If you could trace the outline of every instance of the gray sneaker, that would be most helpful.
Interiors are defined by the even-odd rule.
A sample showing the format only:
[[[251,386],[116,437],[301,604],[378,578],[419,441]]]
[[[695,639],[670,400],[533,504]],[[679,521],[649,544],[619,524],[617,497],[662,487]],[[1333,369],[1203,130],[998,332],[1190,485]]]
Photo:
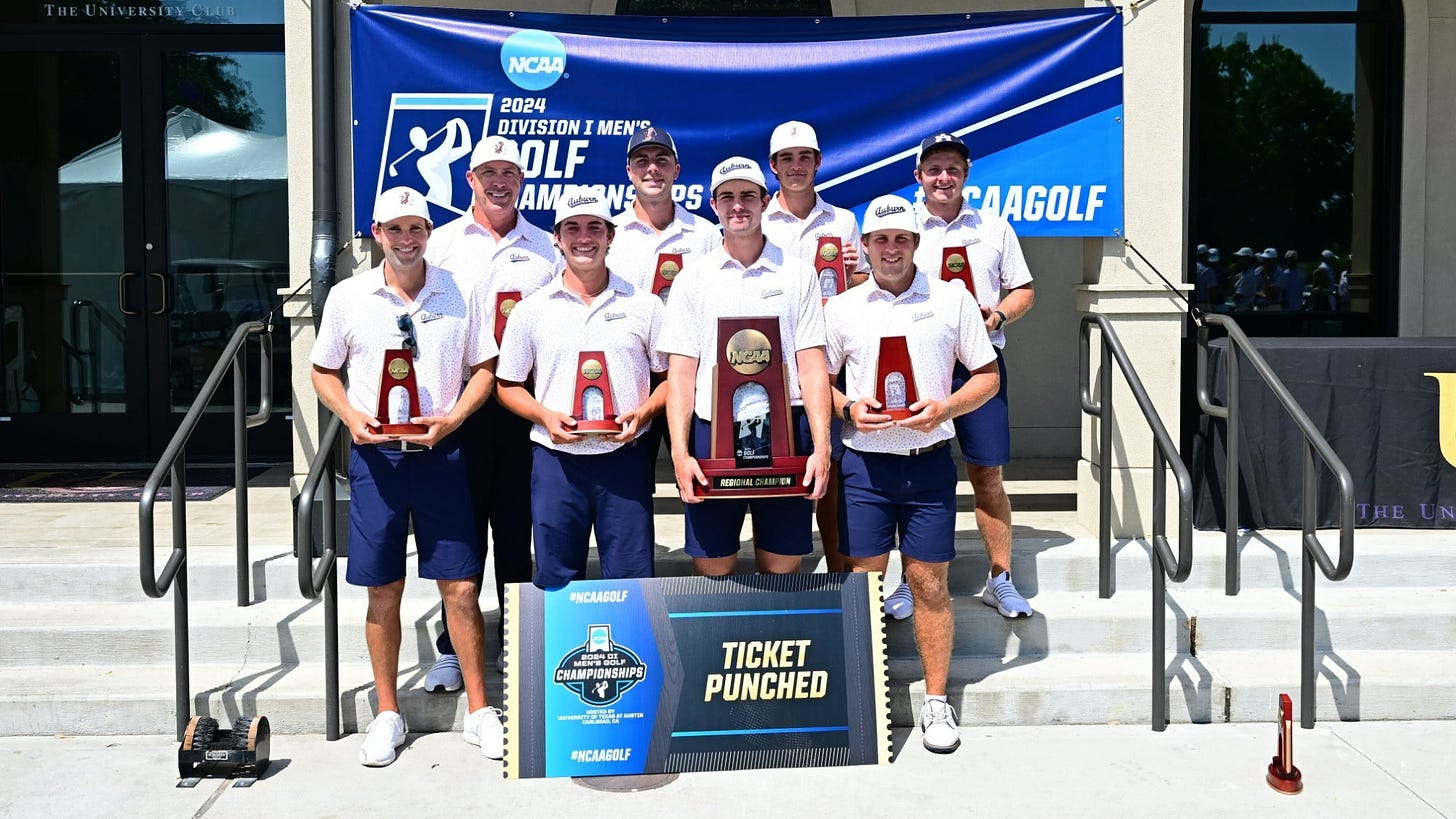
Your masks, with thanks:
[[[424,679],[423,687],[426,691],[437,692],[457,692],[463,687],[463,679],[460,664],[457,656],[453,654],[442,654],[428,671]]]
[[[1016,618],[1031,617],[1032,609],[1028,602],[1015,587],[1009,576],[1009,572],[1004,572],[993,577],[989,577],[982,598],[984,604],[995,608],[1005,618]]]

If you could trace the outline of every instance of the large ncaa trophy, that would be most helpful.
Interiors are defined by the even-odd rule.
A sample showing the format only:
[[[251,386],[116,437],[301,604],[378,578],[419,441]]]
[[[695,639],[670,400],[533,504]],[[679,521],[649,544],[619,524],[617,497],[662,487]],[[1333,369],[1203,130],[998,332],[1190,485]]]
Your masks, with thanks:
[[[973,273],[968,260],[967,250],[964,246],[943,247],[943,259],[940,276],[943,281],[960,281],[974,298],[976,294]]]
[[[421,415],[419,397],[412,352],[408,349],[386,349],[381,375],[376,419],[380,422],[381,434],[388,436],[423,434],[430,430],[427,426],[410,422],[411,418]]]
[[[713,413],[709,458],[699,460],[699,467],[709,482],[706,487],[694,482],[694,494],[708,499],[805,495],[809,490],[801,484],[808,456],[796,454],[787,388],[787,368],[783,358],[778,318],[774,317],[719,318],[717,338],[720,351],[713,375]]]
[[[502,291],[497,293],[495,309],[494,334],[497,345],[501,343],[509,316],[521,299],[523,294],[519,291]]]
[[[838,237],[826,236],[818,238],[816,257],[816,271],[823,301],[846,290],[846,273],[842,253],[842,243]]]
[[[579,354],[579,358],[572,416],[576,420],[575,433],[591,435],[620,433],[622,426],[616,421],[617,413],[612,394],[605,356],[602,351],[584,351]]]
[[[876,379],[876,398],[881,406],[880,413],[890,416],[894,420],[902,420],[916,414],[908,408],[919,400],[906,336],[887,336],[880,339]]]
[[[672,283],[682,268],[683,262],[682,253],[658,253],[652,288],[652,293],[665,302],[668,298]]]

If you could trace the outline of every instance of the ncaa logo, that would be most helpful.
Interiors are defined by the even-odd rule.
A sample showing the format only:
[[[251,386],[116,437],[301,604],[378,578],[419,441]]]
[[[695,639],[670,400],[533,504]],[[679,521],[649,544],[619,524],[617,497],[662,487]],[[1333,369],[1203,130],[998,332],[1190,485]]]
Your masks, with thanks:
[[[563,43],[553,34],[538,30],[524,30],[511,35],[501,46],[501,64],[506,76],[517,86],[528,91],[539,91],[550,87],[564,75],[566,53]]]

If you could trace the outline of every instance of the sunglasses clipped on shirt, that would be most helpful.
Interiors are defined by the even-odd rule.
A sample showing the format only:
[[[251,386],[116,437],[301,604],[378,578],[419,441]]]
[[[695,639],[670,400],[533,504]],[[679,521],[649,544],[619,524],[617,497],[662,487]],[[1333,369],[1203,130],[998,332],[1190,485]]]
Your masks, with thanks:
[[[413,322],[409,314],[402,314],[397,317],[397,327],[401,332],[405,334],[404,343],[407,348],[411,351],[412,357],[418,358],[419,354],[419,348],[416,336]]]

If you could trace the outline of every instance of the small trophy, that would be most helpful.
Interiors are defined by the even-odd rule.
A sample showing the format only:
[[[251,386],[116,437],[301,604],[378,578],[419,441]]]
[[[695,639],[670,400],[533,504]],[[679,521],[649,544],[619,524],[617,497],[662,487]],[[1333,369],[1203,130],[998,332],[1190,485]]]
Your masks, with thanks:
[[[941,270],[941,279],[945,281],[960,281],[974,298],[977,294],[972,270],[968,258],[967,249],[963,246],[943,247],[943,260]]]
[[[580,434],[592,435],[620,433],[622,426],[616,421],[617,413],[612,396],[605,356],[602,351],[584,351],[579,354],[579,362],[572,416],[577,421],[574,431]]]
[[[420,416],[420,405],[412,354],[409,349],[386,349],[382,368],[376,419],[380,422],[381,434],[388,436],[423,434],[430,430],[427,426],[410,422],[411,418]]]
[[[826,300],[846,290],[845,271],[841,239],[833,236],[823,236],[818,239],[816,258],[816,267],[822,300]]]
[[[679,253],[658,253],[652,288],[652,292],[664,302],[667,300],[672,283],[682,268],[683,262],[683,256]]]
[[[902,420],[916,414],[908,408],[919,400],[906,336],[887,336],[880,339],[876,379],[876,398],[881,406],[880,413],[890,416],[894,420]]]
[[[1267,769],[1266,781],[1272,788],[1281,793],[1293,795],[1302,792],[1302,774],[1294,764],[1293,751],[1294,722],[1291,698],[1286,694],[1280,694],[1277,716],[1278,730],[1277,753],[1273,758]]]
[[[717,337],[719,352],[713,375],[713,414],[709,457],[698,462],[709,485],[694,484],[694,494],[705,498],[803,496],[809,491],[801,484],[808,457],[795,452],[791,412],[787,388],[787,367],[782,357],[779,324],[777,317],[753,317],[749,318],[719,318]]]
[[[501,343],[509,315],[521,299],[523,294],[519,291],[501,291],[496,294],[496,307],[494,329],[494,334],[497,345]]]

